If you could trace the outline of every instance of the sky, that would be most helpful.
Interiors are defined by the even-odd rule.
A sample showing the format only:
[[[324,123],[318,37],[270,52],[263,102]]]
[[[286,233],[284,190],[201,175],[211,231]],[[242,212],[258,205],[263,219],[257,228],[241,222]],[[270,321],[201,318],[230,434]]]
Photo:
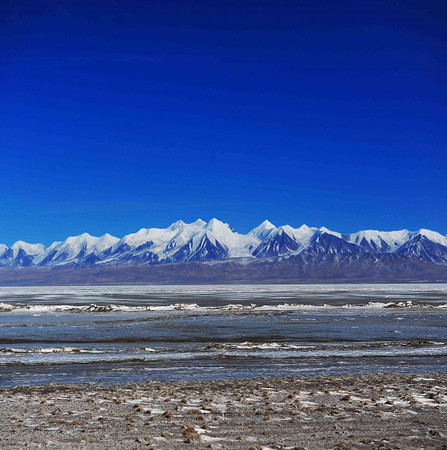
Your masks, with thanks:
[[[447,3],[443,1],[300,1],[194,1],[44,1],[0,1],[0,242],[10,245],[19,239],[46,244],[85,232],[98,236],[108,232],[119,237],[146,227],[166,227],[174,221],[218,218],[245,233],[267,218],[275,224],[322,226],[345,233],[368,228],[384,230],[429,228],[447,234]]]

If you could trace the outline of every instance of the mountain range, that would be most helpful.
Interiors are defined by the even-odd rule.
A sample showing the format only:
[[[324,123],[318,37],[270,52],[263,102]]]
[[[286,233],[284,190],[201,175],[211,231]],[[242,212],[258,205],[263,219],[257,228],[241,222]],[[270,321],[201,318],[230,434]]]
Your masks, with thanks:
[[[303,225],[297,229],[287,225],[277,227],[267,220],[246,234],[237,233],[227,224],[215,219],[206,222],[200,219],[192,223],[178,221],[166,228],[143,228],[137,232],[119,238],[106,234],[97,238],[86,233],[56,242],[47,247],[42,244],[30,244],[20,240],[10,247],[0,244],[0,267],[19,267],[84,268],[118,266],[141,266],[180,263],[199,263],[236,262],[244,266],[261,261],[268,261],[270,265],[277,261],[297,261],[297,255],[301,261],[321,260],[329,255],[335,260],[340,257],[350,258],[350,263],[358,266],[366,261],[390,259],[411,264],[419,262],[427,264],[447,267],[447,237],[437,232],[424,229],[413,231],[404,230],[383,232],[374,230],[364,230],[349,234],[342,234],[323,227],[319,228]]]

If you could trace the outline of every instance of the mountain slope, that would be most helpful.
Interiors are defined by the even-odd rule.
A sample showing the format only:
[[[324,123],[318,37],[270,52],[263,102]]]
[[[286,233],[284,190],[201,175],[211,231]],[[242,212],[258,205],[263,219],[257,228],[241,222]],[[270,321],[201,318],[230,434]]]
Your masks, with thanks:
[[[272,259],[252,258],[248,264],[245,260],[235,259],[217,261],[127,266],[100,266],[75,268],[70,266],[54,267],[4,268],[0,270],[0,285],[103,285],[155,283],[160,284],[205,284],[238,283],[252,284],[263,283],[366,283],[447,282],[447,266],[429,263],[406,256],[397,254],[312,254],[301,253],[297,255]]]
[[[441,264],[447,263],[447,246],[430,240],[426,235],[421,234],[417,234],[401,246],[396,253],[412,257],[423,261]]]

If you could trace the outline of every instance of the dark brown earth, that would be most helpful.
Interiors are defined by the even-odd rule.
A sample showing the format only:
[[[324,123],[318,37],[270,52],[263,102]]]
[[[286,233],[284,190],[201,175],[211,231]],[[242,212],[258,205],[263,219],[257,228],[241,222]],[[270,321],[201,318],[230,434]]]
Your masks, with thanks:
[[[49,385],[41,387],[19,387],[0,390],[0,448],[89,448],[93,449],[138,448],[177,449],[181,448],[274,449],[282,448],[329,449],[447,449],[447,374],[405,375],[379,374],[335,377],[312,377],[200,382],[153,382],[123,386],[73,385]]]

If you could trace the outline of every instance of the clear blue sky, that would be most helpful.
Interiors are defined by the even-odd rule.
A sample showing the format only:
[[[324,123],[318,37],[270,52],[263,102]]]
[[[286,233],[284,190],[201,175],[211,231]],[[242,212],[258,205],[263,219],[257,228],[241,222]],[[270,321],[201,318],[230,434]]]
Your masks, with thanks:
[[[447,234],[447,3],[443,1],[203,1],[27,1],[1,0],[0,5],[0,212],[0,241],[10,245],[17,239],[47,243],[86,231],[98,235],[108,232],[120,236],[151,225],[164,227],[180,218],[187,221],[217,217],[244,233],[266,218],[277,224],[325,226],[345,233],[365,228],[390,229],[426,227]]]

